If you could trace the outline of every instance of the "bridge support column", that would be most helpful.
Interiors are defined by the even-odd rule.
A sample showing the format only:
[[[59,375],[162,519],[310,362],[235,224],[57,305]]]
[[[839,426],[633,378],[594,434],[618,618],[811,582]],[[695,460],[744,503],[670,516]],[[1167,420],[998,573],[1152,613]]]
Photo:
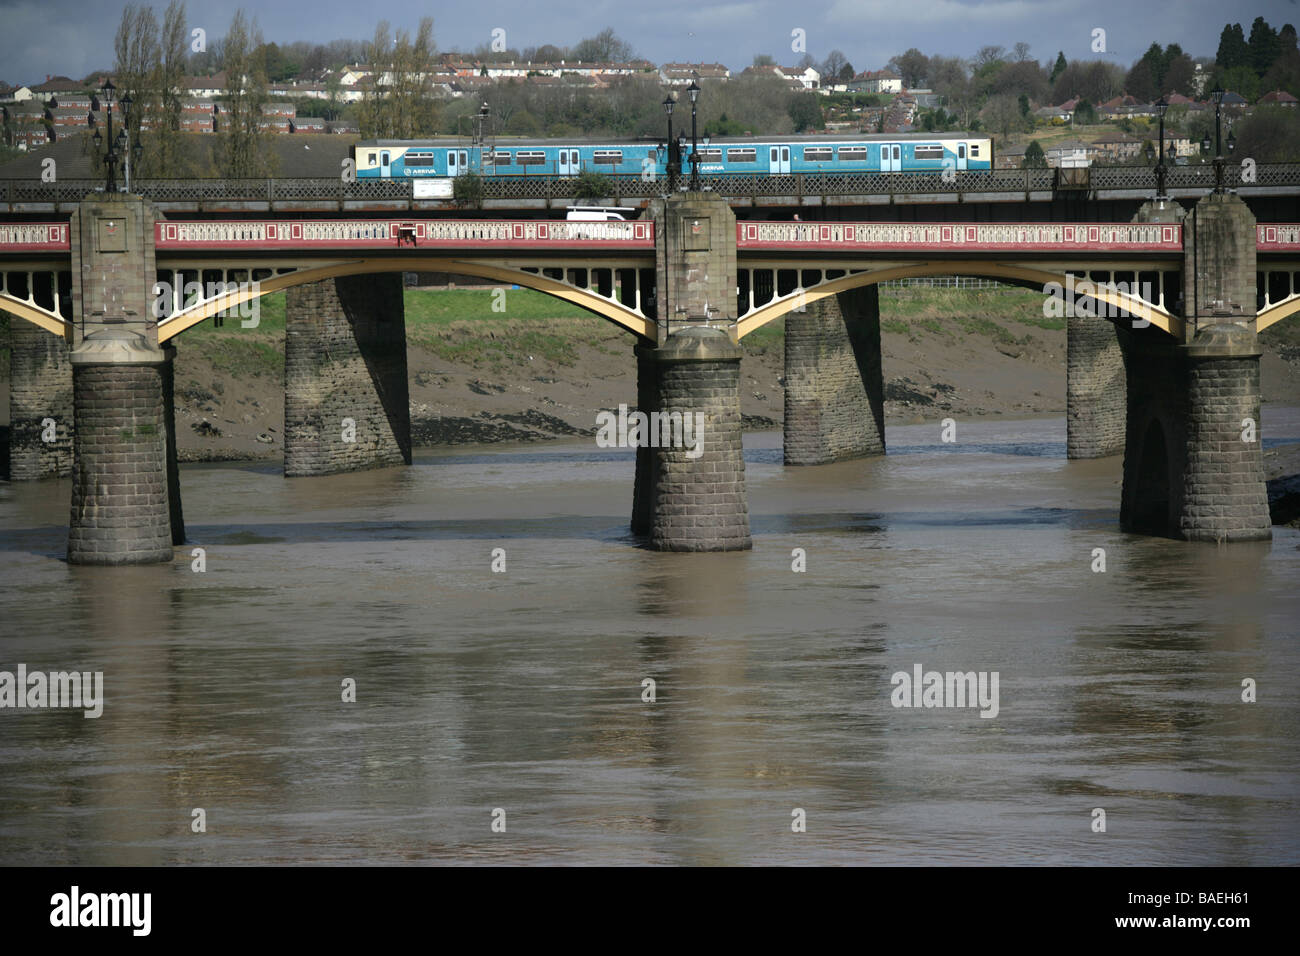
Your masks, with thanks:
[[[51,477],[65,477],[71,474],[73,455],[73,378],[68,346],[64,339],[10,314],[10,436],[8,477],[15,481],[36,480]]]
[[[111,565],[170,562],[173,540],[168,475],[168,428],[164,394],[167,357],[142,335],[123,329],[108,328],[88,335],[71,355],[76,421],[72,499],[68,552],[69,563]]]
[[[410,421],[403,300],[400,273],[339,277],[288,289],[286,309],[285,477],[318,475],[411,463]]]
[[[1131,323],[1130,319],[1120,318],[1112,322],[1103,318],[1071,316],[1067,320],[1067,459],[1082,459],[1106,457],[1123,452],[1126,436],[1127,386],[1120,324]],[[1136,223],[1181,223],[1187,212],[1176,202],[1167,199],[1147,201],[1131,220]]]
[[[155,209],[136,195],[110,194],[85,199],[73,213],[70,227],[73,263],[74,340],[70,356],[75,427],[72,499],[67,555],[70,563],[108,565],[170,562],[173,540],[183,540],[183,531],[172,520],[180,516],[178,474],[169,464],[174,455],[173,428],[169,428],[171,376],[169,355],[160,347],[152,305],[156,274],[154,248]]]
[[[1204,327],[1186,349],[1188,363],[1187,458],[1184,480],[1184,503],[1179,526],[1182,538],[1215,542],[1271,539],[1271,520],[1262,463],[1260,413],[1259,350],[1254,329],[1222,324]]]
[[[873,285],[817,300],[803,312],[789,312],[785,318],[784,464],[811,465],[885,453],[882,362],[881,358],[878,289]]]
[[[682,420],[681,440],[669,440],[662,430],[651,434],[658,447],[649,447],[650,546],[659,551],[715,551],[746,550],[752,547],[746,496],[739,391],[741,350],[723,330],[695,326],[674,333],[659,349],[643,350],[654,364],[661,422],[673,422],[675,416]]]
[[[1122,453],[1124,447],[1127,397],[1124,357],[1115,325],[1112,321],[1097,317],[1071,316],[1067,319],[1067,459],[1101,458]]]
[[[1126,345],[1129,387],[1129,411],[1121,520],[1125,529],[1201,541],[1223,542],[1270,539],[1271,527],[1262,462],[1260,421],[1259,350],[1253,325],[1255,300],[1255,219],[1236,195],[1224,194],[1207,196],[1185,220],[1184,298],[1190,341],[1183,345],[1151,334],[1154,330],[1135,331]]]

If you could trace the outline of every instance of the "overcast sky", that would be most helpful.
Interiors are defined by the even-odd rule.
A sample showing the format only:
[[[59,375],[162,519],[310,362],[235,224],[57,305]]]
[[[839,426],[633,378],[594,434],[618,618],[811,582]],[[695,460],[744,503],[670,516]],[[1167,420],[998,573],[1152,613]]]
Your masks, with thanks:
[[[1262,14],[1275,29],[1288,22],[1300,25],[1300,10],[1294,0],[890,0],[552,0],[451,3],[328,0],[188,0],[188,23],[214,37],[224,34],[234,11],[241,6],[254,12],[267,42],[370,37],[380,16],[413,29],[421,15],[433,15],[438,50],[469,50],[492,40],[494,28],[504,29],[507,46],[518,49],[545,44],[571,45],[609,25],[650,61],[719,61],[736,70],[748,65],[756,53],[768,53],[786,65],[800,57],[792,31],[803,30],[807,50],[819,61],[838,47],[858,70],[882,68],[890,57],[914,46],[929,54],[972,56],[981,45],[1029,42],[1034,58],[1046,62],[1062,49],[1068,57],[1093,58],[1094,29],[1105,30],[1105,55],[1128,67],[1153,42],[1177,42],[1192,56],[1214,56],[1224,23],[1241,22],[1248,35],[1252,19]],[[121,0],[0,0],[0,80],[15,84],[41,82],[49,73],[78,77],[112,64],[112,38],[125,3]],[[167,0],[151,3],[161,20]]]

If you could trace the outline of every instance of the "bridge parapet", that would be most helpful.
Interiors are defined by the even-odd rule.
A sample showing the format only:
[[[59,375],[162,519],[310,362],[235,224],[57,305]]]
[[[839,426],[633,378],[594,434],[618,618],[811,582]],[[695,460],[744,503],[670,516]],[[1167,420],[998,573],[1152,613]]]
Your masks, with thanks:
[[[654,227],[651,221],[587,222],[532,220],[353,220],[161,221],[157,224],[157,249],[173,253],[189,251],[281,251],[398,248],[459,251],[517,249],[525,244],[549,251],[568,249],[585,251],[614,249],[651,250],[654,246]]]
[[[1120,223],[1096,224],[1026,223],[964,223],[943,224],[897,223],[743,222],[737,224],[737,247],[750,251],[793,251],[815,247],[822,252],[1008,252],[1160,252],[1180,255],[1182,251],[1182,228],[1175,224]]]

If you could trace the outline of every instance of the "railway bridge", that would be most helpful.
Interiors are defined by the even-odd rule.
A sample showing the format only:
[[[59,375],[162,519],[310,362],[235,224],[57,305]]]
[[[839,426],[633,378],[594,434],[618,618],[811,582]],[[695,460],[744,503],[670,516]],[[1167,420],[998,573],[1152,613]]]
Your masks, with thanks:
[[[177,337],[211,316],[271,292],[287,291],[285,475],[310,475],[411,462],[400,272],[445,271],[531,288],[577,304],[632,334],[638,370],[638,408],[704,416],[703,448],[639,447],[631,524],[655,549],[726,550],[750,547],[739,407],[740,339],[771,320],[786,317],[786,463],[814,464],[885,452],[877,284],[888,279],[957,273],[995,278],[1059,297],[1068,317],[1068,421],[1071,458],[1125,454],[1120,523],[1130,531],[1221,542],[1265,538],[1271,534],[1259,443],[1259,331],[1300,310],[1300,225],[1258,222],[1241,198],[1228,192],[1206,195],[1188,209],[1171,200],[1149,202],[1128,222],[954,222],[740,221],[724,196],[685,192],[651,202],[641,220],[607,223],[388,215],[167,217],[149,199],[127,194],[88,195],[64,218],[0,222],[0,307],[12,315],[11,452],[15,479],[71,472],[73,480],[68,556],[74,564],[167,562],[184,535],[172,405],[172,365]]]

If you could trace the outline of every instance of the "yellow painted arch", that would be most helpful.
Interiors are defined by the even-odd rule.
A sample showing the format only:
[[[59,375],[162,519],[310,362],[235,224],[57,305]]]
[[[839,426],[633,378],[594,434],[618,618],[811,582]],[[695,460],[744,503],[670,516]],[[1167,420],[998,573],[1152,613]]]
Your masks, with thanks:
[[[655,321],[643,317],[590,291],[573,287],[541,275],[481,262],[438,257],[348,260],[260,280],[257,290],[242,288],[181,312],[159,324],[159,342],[164,342],[219,312],[266,294],[325,279],[341,276],[384,272],[439,271],[472,275],[522,286],[567,300],[652,342],[657,338]]]
[[[1255,328],[1257,333],[1263,331],[1270,326],[1300,311],[1300,297],[1290,301],[1269,308],[1258,314]]]
[[[0,294],[0,309],[17,317],[30,322],[45,330],[62,338],[71,339],[71,324],[45,311],[6,294]]]
[[[803,302],[807,304],[837,293],[895,279],[957,274],[1014,280],[1043,287],[1050,283],[1059,283],[1064,289],[1068,276],[1013,264],[986,261],[949,261],[915,263],[851,274],[825,282],[803,291]],[[1112,292],[1100,291],[1091,297],[1125,309],[1181,340],[1184,334],[1184,321],[1156,307],[1134,302]],[[790,312],[795,298],[787,298],[758,308],[737,323],[737,339]]]

